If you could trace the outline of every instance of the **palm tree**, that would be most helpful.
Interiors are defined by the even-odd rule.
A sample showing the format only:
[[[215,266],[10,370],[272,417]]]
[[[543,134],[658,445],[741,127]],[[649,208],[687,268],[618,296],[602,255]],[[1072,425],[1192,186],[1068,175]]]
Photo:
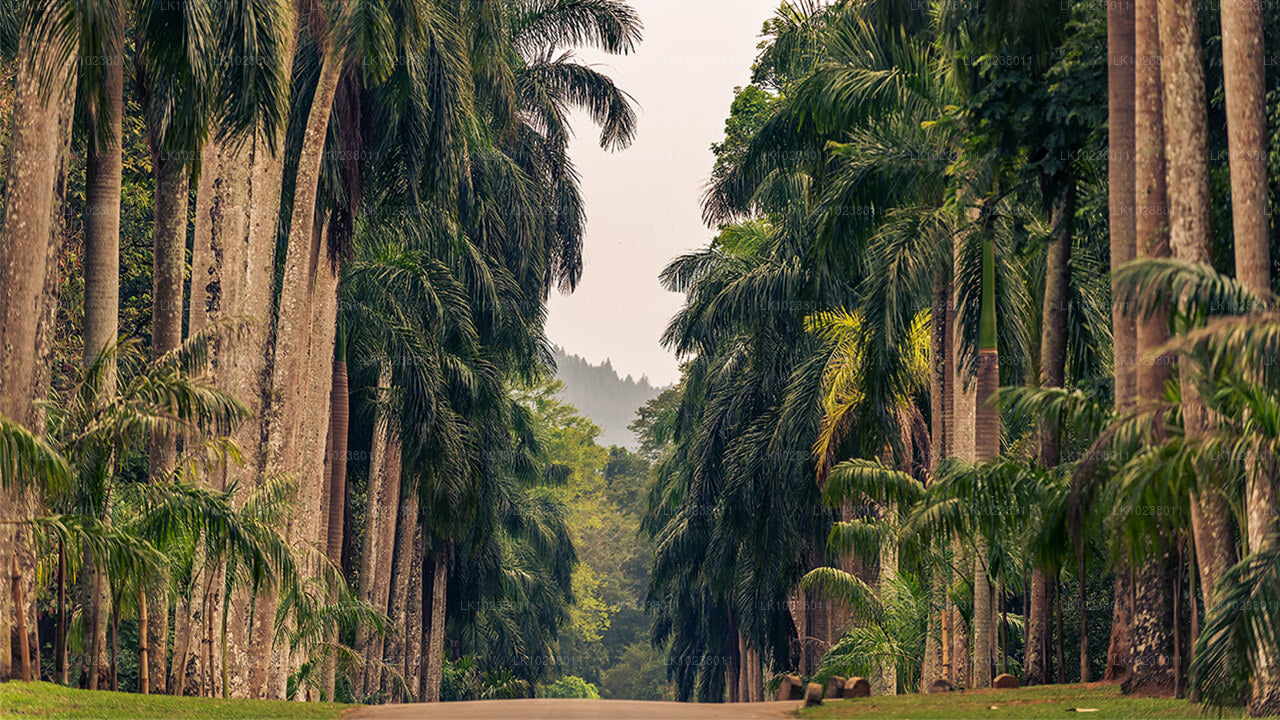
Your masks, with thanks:
[[[1210,257],[1207,118],[1203,67],[1201,61],[1198,19],[1195,10],[1181,3],[1162,1],[1158,3],[1160,49],[1163,60],[1161,68],[1169,202],[1170,244],[1174,257],[1190,263],[1207,263]],[[1215,605],[1213,594],[1223,574],[1232,563],[1232,531],[1217,490],[1211,485],[1197,489],[1197,501],[1191,508],[1196,550],[1206,608]],[[1187,436],[1193,438],[1204,432],[1211,422],[1199,397],[1195,382],[1185,371],[1181,376],[1183,406],[1182,419]],[[1145,652],[1142,638],[1135,636],[1134,653]],[[1143,607],[1138,604],[1136,624],[1141,628]],[[1166,639],[1156,643],[1154,652],[1159,652]]]
[[[1134,258],[1136,253],[1135,182],[1135,91],[1136,33],[1137,17],[1134,5],[1130,3],[1107,4],[1108,86],[1108,209],[1110,236],[1110,259],[1112,272]],[[1127,359],[1137,357],[1136,330],[1132,315],[1120,303],[1113,303],[1112,313],[1115,390],[1115,405],[1118,413],[1128,408],[1136,397],[1136,378]],[[1130,576],[1127,566],[1122,565],[1116,572],[1111,640],[1104,680],[1120,680],[1127,671],[1131,640]],[[1143,23],[1154,23],[1154,16],[1149,13],[1142,18]]]
[[[49,345],[49,328],[43,321],[51,310],[46,279],[50,277],[54,224],[61,203],[59,168],[65,165],[70,123],[65,121],[74,105],[74,37],[67,30],[70,20],[65,4],[50,0],[21,5],[16,24],[20,29],[17,52],[3,225],[0,231],[0,285],[6,289],[0,303],[0,330],[9,349],[0,370],[0,414],[20,426],[39,431],[42,421],[34,403],[43,399],[42,358]],[[30,540],[24,533],[6,527],[0,530],[0,558],[18,558],[25,606],[17,611],[26,618],[28,629],[35,629],[34,594],[31,581],[35,558]],[[35,515],[35,497],[5,491],[0,503],[5,509],[0,519],[22,521]],[[0,621],[0,677],[9,677],[12,652],[8,610]],[[8,609],[13,601],[9,584],[0,582],[0,605]]]
[[[1234,2],[1221,4],[1223,57],[1229,145],[1236,277],[1255,295],[1266,296],[1271,284],[1271,264],[1266,182],[1266,103],[1262,69],[1264,45],[1261,9]],[[1275,529],[1275,522],[1267,516],[1275,503],[1274,478],[1258,468],[1251,472],[1248,490],[1247,547],[1250,552],[1264,551],[1270,533]],[[1251,714],[1263,715],[1280,710],[1280,673],[1264,652],[1249,704]]]

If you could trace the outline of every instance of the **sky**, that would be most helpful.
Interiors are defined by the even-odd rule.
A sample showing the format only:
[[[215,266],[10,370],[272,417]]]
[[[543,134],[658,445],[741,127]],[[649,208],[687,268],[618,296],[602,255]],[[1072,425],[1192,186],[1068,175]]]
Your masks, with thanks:
[[[580,172],[587,213],[583,279],[573,296],[552,296],[547,329],[551,341],[597,365],[609,358],[620,375],[647,376],[654,385],[667,385],[679,380],[677,360],[658,343],[669,318],[679,309],[683,296],[663,291],[657,277],[670,259],[708,243],[715,233],[702,223],[699,201],[714,161],[709,145],[722,139],[735,87],[748,84],[762,26],[779,4],[778,0],[631,0],[644,25],[644,39],[636,53],[623,57],[588,51],[579,52],[580,59],[606,71],[639,105],[639,135],[630,149],[612,154],[599,149],[599,134],[581,117],[571,153]]]

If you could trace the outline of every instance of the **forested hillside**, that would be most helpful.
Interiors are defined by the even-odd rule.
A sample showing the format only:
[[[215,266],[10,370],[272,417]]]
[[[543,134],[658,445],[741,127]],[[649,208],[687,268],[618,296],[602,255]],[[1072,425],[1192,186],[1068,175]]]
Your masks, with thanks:
[[[639,442],[628,426],[635,418],[636,411],[659,394],[662,389],[652,386],[646,377],[636,380],[629,376],[621,378],[608,359],[602,365],[593,365],[584,358],[567,353],[563,348],[555,347],[556,377],[564,385],[558,396],[601,427],[602,433],[599,439],[600,446],[620,445],[634,450]]]

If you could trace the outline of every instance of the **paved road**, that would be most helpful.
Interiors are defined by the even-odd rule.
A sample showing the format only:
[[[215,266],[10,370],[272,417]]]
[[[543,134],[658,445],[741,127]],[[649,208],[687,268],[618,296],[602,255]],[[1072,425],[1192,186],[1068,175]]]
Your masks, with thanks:
[[[409,704],[372,706],[355,710],[344,715],[344,720],[776,720],[787,717],[801,705],[795,701],[742,704],[695,704],[608,700],[555,699],[521,699],[428,704]]]

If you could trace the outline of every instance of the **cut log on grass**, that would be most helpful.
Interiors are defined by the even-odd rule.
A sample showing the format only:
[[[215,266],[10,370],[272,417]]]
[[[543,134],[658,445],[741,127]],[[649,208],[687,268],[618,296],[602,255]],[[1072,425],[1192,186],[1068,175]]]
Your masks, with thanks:
[[[779,687],[778,696],[778,701],[787,701],[804,699],[804,685],[798,677],[793,675],[788,675],[783,677]]]
[[[993,682],[993,687],[997,689],[1018,689],[1020,686],[1018,679],[1012,675],[1005,673],[997,676]]]
[[[843,698],[857,698],[870,697],[871,693],[870,684],[867,679],[859,677],[855,677],[847,680],[844,686],[843,693]]]
[[[842,698],[846,680],[846,678],[841,676],[833,676],[827,681],[825,698]]]
[[[955,689],[952,683],[944,678],[939,678],[930,685],[927,691],[928,694],[951,692]]]
[[[804,702],[805,707],[809,707],[821,705],[823,701],[823,696],[824,690],[823,686],[817,683],[808,683],[806,687]]]

